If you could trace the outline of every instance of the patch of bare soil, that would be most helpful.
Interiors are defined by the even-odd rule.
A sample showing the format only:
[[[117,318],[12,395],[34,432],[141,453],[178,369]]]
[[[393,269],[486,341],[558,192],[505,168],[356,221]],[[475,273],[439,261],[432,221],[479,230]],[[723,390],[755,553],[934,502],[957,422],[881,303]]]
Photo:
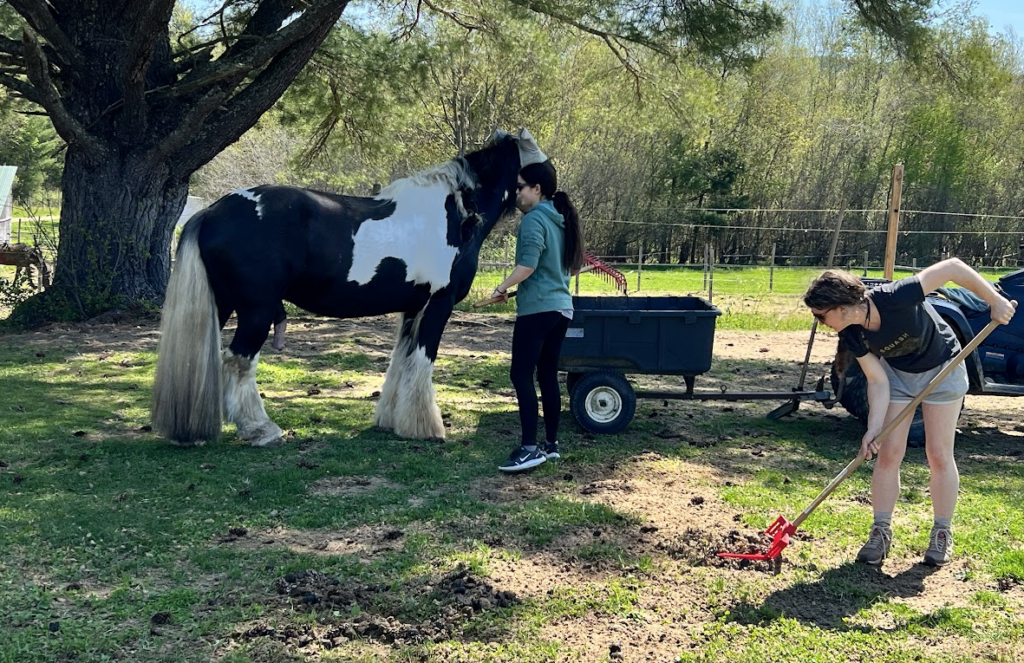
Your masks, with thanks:
[[[227,536],[219,538],[217,542],[221,544],[230,544],[242,549],[258,549],[268,547],[283,547],[297,553],[313,555],[353,555],[365,563],[369,563],[376,555],[403,549],[402,539],[413,530],[419,532],[421,528],[403,530],[385,525],[366,526],[335,532],[311,531],[280,528],[255,532],[249,532],[243,528],[233,528]]]
[[[519,600],[514,592],[498,589],[487,580],[477,577],[464,568],[459,568],[435,581],[397,587],[386,585],[359,585],[312,570],[294,572],[277,579],[273,587],[280,604],[290,610],[316,611],[320,617],[316,624],[288,625],[275,627],[263,620],[233,635],[236,640],[268,639],[280,642],[295,650],[310,649],[310,653],[338,648],[356,639],[397,646],[436,642],[461,638],[467,623],[480,614],[518,604]],[[410,602],[434,607],[426,619],[404,614],[400,605]]]
[[[593,612],[548,623],[541,636],[559,642],[582,655],[582,660],[597,660],[606,657],[629,660],[672,661],[689,639],[689,630],[712,619],[703,582],[691,573],[695,567],[712,567],[731,573],[747,568],[769,572],[772,564],[729,561],[717,556],[719,551],[763,552],[765,541],[754,533],[738,529],[736,514],[717,498],[714,487],[722,482],[716,471],[706,466],[674,462],[670,468],[662,467],[664,458],[652,453],[639,456],[631,462],[582,472],[573,467],[573,475],[498,477],[477,480],[469,490],[481,500],[497,503],[507,503],[560,493],[571,499],[600,504],[636,519],[626,526],[600,527],[566,533],[539,549],[528,549],[520,560],[513,561],[499,555],[489,561],[492,581],[525,597],[539,597],[564,588],[598,587],[615,579],[637,593],[637,616],[615,615]],[[590,559],[586,552],[593,544],[605,544],[622,552],[622,560]],[[648,565],[640,569],[637,560],[650,560]]]
[[[400,487],[396,484],[380,477],[363,477],[343,476],[341,477],[327,477],[316,482],[310,491],[313,495],[324,496],[353,496],[383,489],[396,489]]]
[[[600,587],[616,581],[637,592],[635,608],[630,615],[611,615],[598,611],[556,620],[545,626],[542,637],[560,642],[589,661],[602,659],[672,661],[689,642],[694,631],[719,616],[722,609],[760,619],[778,613],[822,628],[842,631],[863,628],[886,630],[897,626],[888,612],[857,622],[856,613],[881,599],[893,599],[924,615],[943,607],[971,607],[971,597],[980,590],[1000,591],[1009,604],[1024,605],[1012,592],[1017,588],[989,586],[970,578],[969,560],[960,559],[940,570],[920,565],[918,555],[891,558],[882,569],[870,568],[840,559],[815,582],[795,582],[788,563],[782,565],[783,575],[774,575],[773,563],[724,560],[717,552],[764,552],[769,539],[738,524],[739,515],[716,497],[716,487],[727,481],[715,467],[674,461],[668,466],[658,454],[648,453],[630,462],[571,475],[499,477],[477,480],[469,490],[481,500],[497,503],[525,501],[552,494],[603,505],[637,519],[626,526],[569,532],[537,550],[528,548],[519,561],[497,555],[489,561],[492,581],[524,597],[539,597],[567,588]],[[709,594],[708,578],[724,577],[727,582],[748,583],[757,577],[764,592],[752,596],[749,604],[719,606]],[[594,542],[602,542],[622,551],[625,561],[648,558],[652,562],[643,569],[606,559],[589,560],[583,552]],[[790,546],[815,546],[815,536],[798,530]]]

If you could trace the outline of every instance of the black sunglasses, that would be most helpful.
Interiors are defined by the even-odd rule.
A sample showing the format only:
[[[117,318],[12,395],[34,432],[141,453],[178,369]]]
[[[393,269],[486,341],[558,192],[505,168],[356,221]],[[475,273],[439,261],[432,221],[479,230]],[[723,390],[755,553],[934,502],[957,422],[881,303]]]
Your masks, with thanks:
[[[825,323],[825,316],[835,308],[835,307],[828,309],[822,313],[811,313],[817,321],[823,324]]]
[[[516,186],[516,191],[519,191],[526,187],[533,186],[526,183],[517,183]]]

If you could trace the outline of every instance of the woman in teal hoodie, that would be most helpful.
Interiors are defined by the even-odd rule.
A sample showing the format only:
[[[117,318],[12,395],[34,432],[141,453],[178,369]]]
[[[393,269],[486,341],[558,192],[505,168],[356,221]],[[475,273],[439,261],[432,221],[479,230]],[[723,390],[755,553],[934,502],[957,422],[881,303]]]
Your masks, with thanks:
[[[522,431],[521,443],[499,470],[511,473],[530,469],[559,456],[557,437],[561,408],[561,395],[557,377],[557,366],[563,340],[573,313],[572,297],[569,288],[570,276],[578,272],[584,261],[582,236],[577,211],[565,192],[557,190],[557,171],[549,160],[524,166],[518,178],[516,206],[524,215],[519,225],[514,271],[495,288],[493,295],[507,299],[507,290],[517,284],[517,319],[514,327],[510,376],[517,393]],[[543,448],[537,444],[538,405],[534,374],[540,387],[546,434]]]

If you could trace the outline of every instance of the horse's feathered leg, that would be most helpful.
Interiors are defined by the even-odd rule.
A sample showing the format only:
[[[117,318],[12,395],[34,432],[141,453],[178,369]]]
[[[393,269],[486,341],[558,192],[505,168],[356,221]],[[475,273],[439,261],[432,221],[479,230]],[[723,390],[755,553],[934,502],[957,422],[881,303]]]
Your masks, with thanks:
[[[260,349],[267,338],[273,313],[267,314],[257,311],[238,309],[238,327],[229,349],[223,355],[224,401],[226,418],[236,424],[238,437],[251,445],[260,447],[273,446],[281,442],[282,431],[267,415],[255,379]]]
[[[398,436],[417,439],[430,438],[444,439],[446,433],[440,410],[436,403],[436,393],[432,383],[433,370],[442,333],[451,314],[453,303],[450,298],[438,298],[430,301],[410,329],[411,339],[405,344],[404,369],[396,385],[399,395],[394,410],[394,431]]]
[[[422,315],[421,312],[403,313],[398,315],[397,336],[376,409],[374,423],[377,427],[390,430],[395,428],[395,412],[401,395],[399,390],[408,369],[408,358],[411,353],[412,345],[415,339],[415,333]]]

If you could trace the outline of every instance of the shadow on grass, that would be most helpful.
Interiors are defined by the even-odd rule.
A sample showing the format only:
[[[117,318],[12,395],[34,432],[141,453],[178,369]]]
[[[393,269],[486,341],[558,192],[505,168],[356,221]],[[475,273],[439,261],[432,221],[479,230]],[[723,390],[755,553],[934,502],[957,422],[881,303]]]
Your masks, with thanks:
[[[897,598],[909,598],[925,592],[924,580],[939,569],[921,564],[916,564],[905,571],[895,575],[889,575],[879,568],[851,562],[825,572],[818,581],[799,583],[770,594],[761,605],[742,603],[733,606],[731,611],[735,621],[746,624],[763,624],[781,618],[795,619],[803,623],[830,630],[871,632],[889,630],[849,624],[846,619],[879,602]]]

